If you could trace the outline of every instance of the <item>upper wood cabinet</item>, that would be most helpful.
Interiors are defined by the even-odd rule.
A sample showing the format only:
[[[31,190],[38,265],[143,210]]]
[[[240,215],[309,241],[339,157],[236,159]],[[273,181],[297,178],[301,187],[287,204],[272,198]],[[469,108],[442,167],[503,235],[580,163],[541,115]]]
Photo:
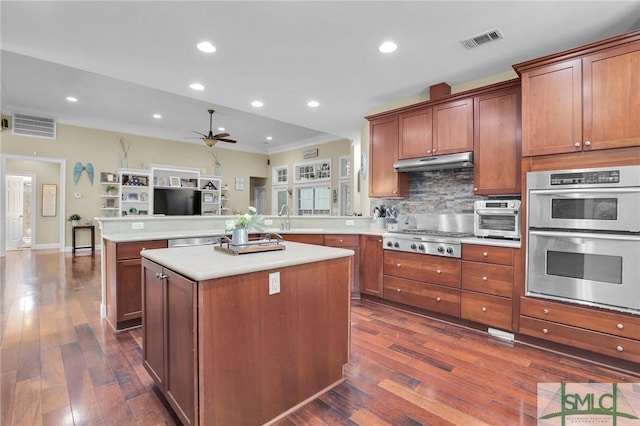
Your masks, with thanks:
[[[441,155],[455,153],[465,152],[473,150],[473,97],[466,98],[440,104],[433,105],[433,146],[432,155]]]
[[[431,107],[427,107],[405,113],[399,114],[399,159],[405,159],[431,156],[433,148],[433,111]]]
[[[394,115],[375,119],[370,121],[369,173],[369,197],[404,197],[408,196],[409,188],[409,177],[408,173],[398,173],[394,171],[393,164],[398,158],[398,139],[399,135],[398,124],[398,116]]]
[[[514,86],[498,90],[474,97],[474,195],[520,194],[520,186],[521,143],[520,136],[520,86],[517,82]]]
[[[513,66],[522,77],[522,156],[533,156],[625,147],[640,145],[640,102],[640,85],[637,80],[640,73],[640,31]]]

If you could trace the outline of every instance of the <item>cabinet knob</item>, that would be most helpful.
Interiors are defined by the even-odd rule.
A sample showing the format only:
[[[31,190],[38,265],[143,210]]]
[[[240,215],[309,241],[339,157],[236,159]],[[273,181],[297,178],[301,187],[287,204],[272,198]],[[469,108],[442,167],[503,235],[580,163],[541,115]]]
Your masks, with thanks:
[[[549,312],[550,311],[546,308],[544,308],[543,311],[544,314],[548,314]]]
[[[434,154],[436,151],[435,147],[432,151]]]
[[[398,268],[402,266],[401,265],[399,262],[397,265]]]
[[[401,292],[401,289],[399,288],[398,287],[396,291],[399,293]]]
[[[377,241],[381,243],[382,241],[382,239],[380,239]]]
[[[439,302],[441,301],[441,297],[436,297],[436,301]]]
[[[483,257],[487,257],[488,256],[488,252],[483,252],[482,255]]]
[[[161,278],[161,276],[162,274],[157,272],[156,275],[155,273],[156,278]]]
[[[433,151],[430,150],[428,150],[427,153],[429,154]]]
[[[618,323],[617,326],[618,329],[622,330],[624,329],[624,325],[622,323]]]
[[[474,191],[478,191],[478,188],[476,187],[473,188]]]
[[[341,239],[338,241],[341,243],[343,243],[343,240]]]
[[[619,352],[623,352],[624,348],[623,350],[623,347],[618,345],[616,348],[617,351]]]
[[[441,274],[441,270],[439,269],[437,269],[436,272],[437,274]]]
[[[485,312],[487,311],[487,308],[483,306],[481,309],[484,313]]]
[[[584,145],[586,146],[590,146],[591,144],[591,142],[589,141],[585,141]]]
[[[485,276],[483,276],[482,279],[483,281],[487,281],[489,279]]]
[[[579,142],[575,142],[574,145],[576,147],[580,147],[581,145],[581,143]]]
[[[547,330],[549,329],[543,328],[542,331],[544,334],[548,334],[549,331]]]

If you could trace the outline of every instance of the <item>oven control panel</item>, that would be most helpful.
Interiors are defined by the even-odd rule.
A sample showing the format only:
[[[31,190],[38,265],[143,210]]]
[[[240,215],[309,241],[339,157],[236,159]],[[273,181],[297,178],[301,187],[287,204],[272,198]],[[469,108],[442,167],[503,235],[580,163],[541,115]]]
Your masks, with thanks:
[[[620,183],[620,170],[600,170],[598,171],[573,172],[567,173],[552,173],[550,176],[550,185],[554,186],[561,185],[592,184]]]

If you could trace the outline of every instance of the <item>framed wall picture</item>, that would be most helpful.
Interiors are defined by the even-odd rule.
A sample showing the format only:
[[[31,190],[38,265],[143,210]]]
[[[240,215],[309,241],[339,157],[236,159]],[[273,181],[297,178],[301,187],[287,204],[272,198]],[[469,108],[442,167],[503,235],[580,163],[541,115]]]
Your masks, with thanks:
[[[212,193],[204,193],[202,194],[203,198],[203,202],[208,203],[213,203],[214,199],[214,198]]]
[[[42,217],[55,217],[57,208],[57,184],[42,184]]]
[[[181,181],[179,177],[171,176],[169,179],[169,183],[171,187],[181,187]]]
[[[127,200],[132,201],[138,201],[139,199],[139,194],[136,192],[131,192],[127,194]]]

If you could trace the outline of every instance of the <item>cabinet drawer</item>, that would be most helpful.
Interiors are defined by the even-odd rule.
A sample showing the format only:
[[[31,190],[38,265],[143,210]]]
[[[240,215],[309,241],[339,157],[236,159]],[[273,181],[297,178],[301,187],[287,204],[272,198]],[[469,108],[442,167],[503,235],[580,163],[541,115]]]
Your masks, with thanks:
[[[614,313],[595,308],[589,308],[541,299],[523,297],[521,300],[521,315],[552,321],[583,328],[633,339],[640,340],[640,317]]]
[[[359,247],[359,235],[324,235],[324,246],[341,247]]]
[[[461,317],[469,320],[507,330],[512,330],[512,304],[511,299],[483,294],[466,291],[463,290],[461,297]]]
[[[424,283],[416,281],[386,276],[384,278],[383,294],[385,299],[413,306],[454,316],[459,317],[460,313],[460,291],[452,288]]]
[[[513,280],[513,267],[511,266],[482,263],[474,262],[462,261],[462,288],[483,293],[512,298]]]
[[[513,265],[513,248],[478,245],[469,244],[462,244],[462,259],[465,260],[490,263],[506,265]]]
[[[520,333],[531,336],[564,344],[570,346],[588,350],[597,353],[628,360],[635,362],[640,362],[640,342],[635,340],[610,335],[584,329],[523,316],[520,316]]]
[[[289,241],[309,244],[320,245],[324,245],[324,235],[320,234],[283,234],[283,238],[285,241]]]
[[[140,252],[145,249],[151,249],[166,248],[168,247],[167,240],[150,240],[146,241],[141,241],[131,242],[117,243],[116,248],[116,260],[127,259],[131,259],[140,258]]]
[[[385,250],[383,272],[386,275],[453,287],[460,288],[460,280],[461,264],[460,260],[450,258]]]

